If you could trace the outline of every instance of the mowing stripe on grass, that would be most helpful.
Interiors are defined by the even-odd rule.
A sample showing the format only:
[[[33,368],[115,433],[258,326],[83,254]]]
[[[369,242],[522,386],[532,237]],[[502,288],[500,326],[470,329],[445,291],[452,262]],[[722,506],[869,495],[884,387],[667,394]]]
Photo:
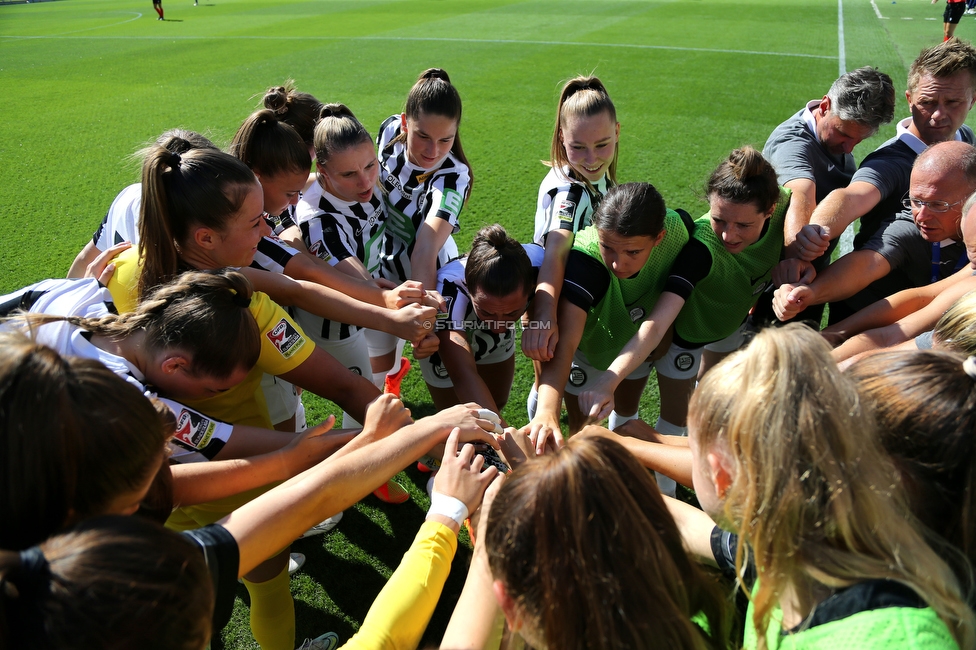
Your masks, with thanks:
[[[0,35],[0,39],[47,39],[70,38],[134,40],[270,40],[278,41],[287,40],[347,41],[352,40],[471,43],[556,46],[572,46],[664,50],[780,57],[791,57],[834,60],[836,56],[798,53],[669,46],[657,45],[523,40],[453,38],[439,37],[359,36],[352,37],[309,35],[305,36],[293,35],[206,35],[192,36],[170,35],[148,36],[120,35],[88,36],[80,37],[56,35],[30,36]]]

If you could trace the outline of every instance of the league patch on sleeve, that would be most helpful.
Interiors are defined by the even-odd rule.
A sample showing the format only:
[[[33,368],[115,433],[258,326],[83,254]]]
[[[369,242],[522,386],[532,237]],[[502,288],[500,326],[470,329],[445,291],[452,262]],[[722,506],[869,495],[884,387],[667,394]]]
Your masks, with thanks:
[[[315,241],[309,248],[310,254],[324,261],[329,261],[332,257],[331,253],[329,252],[321,241]]]
[[[305,337],[293,326],[289,323],[287,319],[283,318],[272,329],[266,332],[267,337],[283,357],[287,359],[292,356],[305,345],[306,341]]]
[[[209,444],[216,428],[216,423],[200,414],[188,409],[181,409],[177,419],[177,425],[173,440],[181,445],[190,449],[202,450]]]
[[[566,200],[562,200],[558,203],[556,212],[561,223],[573,223],[575,218],[576,202]]]

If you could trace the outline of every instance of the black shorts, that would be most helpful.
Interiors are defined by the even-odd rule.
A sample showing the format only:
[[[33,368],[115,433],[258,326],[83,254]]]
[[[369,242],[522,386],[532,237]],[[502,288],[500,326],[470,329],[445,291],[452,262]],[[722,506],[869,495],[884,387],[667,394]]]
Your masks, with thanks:
[[[944,23],[958,24],[960,21],[964,13],[966,5],[965,1],[960,1],[962,2],[948,3],[943,15]]]

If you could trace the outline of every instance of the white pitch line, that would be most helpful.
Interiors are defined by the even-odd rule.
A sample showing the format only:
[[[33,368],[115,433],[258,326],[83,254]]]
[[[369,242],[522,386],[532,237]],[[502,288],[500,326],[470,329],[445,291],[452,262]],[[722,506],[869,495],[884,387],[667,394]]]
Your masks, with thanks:
[[[840,63],[840,75],[846,74],[846,69],[843,18],[843,0],[838,0],[838,31],[839,49],[838,56]],[[845,255],[853,250],[854,231],[852,222],[844,231],[841,235],[838,246],[840,255]],[[879,17],[881,17],[874,0],[870,1]]]
[[[185,35],[149,36],[106,35],[96,36],[73,36],[63,37],[59,35],[25,36],[0,35],[0,39],[49,39],[66,38],[73,39],[160,40],[295,40],[311,41],[366,40],[424,42],[444,42],[527,45],[621,48],[678,51],[766,56],[808,58],[830,60],[835,60],[835,56],[797,53],[707,48],[633,44],[523,40],[447,38],[425,37],[372,36],[327,36],[311,35],[307,36],[285,35],[189,36]]]
[[[127,23],[141,18],[143,14],[139,12],[111,12],[114,13],[121,13],[125,15],[133,15],[134,17],[119,22],[66,32],[60,34],[47,36],[17,36],[12,38],[27,39],[52,38],[58,38],[70,34],[74,34],[82,32],[105,28],[112,27]],[[91,38],[89,37],[78,37],[81,38]]]
[[[870,0],[870,4],[871,4],[876,14],[879,19],[887,19],[886,17],[882,15],[878,7],[875,2],[875,0]]]
[[[846,74],[846,53],[844,32],[843,11],[843,0],[838,0],[838,50],[839,72],[839,76]]]

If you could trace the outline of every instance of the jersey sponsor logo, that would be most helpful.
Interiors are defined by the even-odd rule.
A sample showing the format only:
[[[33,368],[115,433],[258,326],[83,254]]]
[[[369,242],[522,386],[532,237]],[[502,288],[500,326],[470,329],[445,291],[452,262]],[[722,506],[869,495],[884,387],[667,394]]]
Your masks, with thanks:
[[[463,206],[463,197],[457,191],[445,188],[442,199],[440,209],[447,211],[455,217],[458,216]]]
[[[402,194],[406,194],[406,193],[398,179],[394,174],[389,174],[385,180],[385,185],[388,185],[387,190],[390,191],[393,189],[399,190]]]
[[[636,323],[642,320],[645,315],[645,311],[642,307],[638,306],[631,309],[629,313],[632,322]]]
[[[569,381],[572,386],[577,387],[582,386],[586,382],[587,378],[586,372],[581,368],[577,366],[572,366],[569,376]]]
[[[412,242],[416,236],[416,230],[411,219],[402,212],[391,207],[386,222],[387,230],[404,242]]]
[[[177,419],[177,425],[174,440],[191,449],[201,450],[205,448],[210,441],[216,428],[216,424],[211,420],[193,411],[186,409],[182,409]]]
[[[284,317],[273,328],[266,333],[267,337],[283,357],[287,359],[294,355],[305,344],[306,340]]]
[[[557,206],[557,213],[560,223],[571,223],[574,221],[576,206],[575,202],[567,200],[561,200]]]
[[[372,225],[376,223],[379,217],[382,212],[382,208],[378,207],[362,224],[362,225],[355,233],[356,238],[360,237],[367,227]]]

